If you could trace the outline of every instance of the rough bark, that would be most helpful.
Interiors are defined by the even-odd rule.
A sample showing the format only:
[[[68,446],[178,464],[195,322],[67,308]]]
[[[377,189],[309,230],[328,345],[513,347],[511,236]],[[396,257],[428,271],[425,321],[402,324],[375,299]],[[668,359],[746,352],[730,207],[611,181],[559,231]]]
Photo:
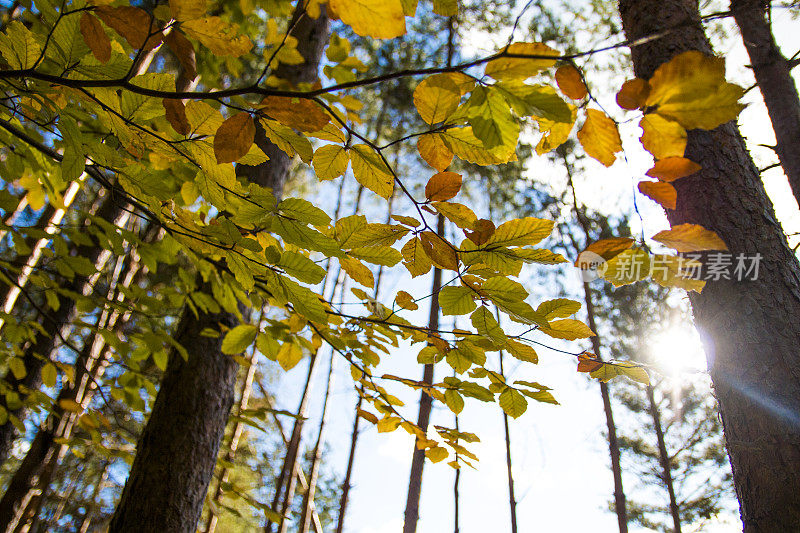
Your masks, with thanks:
[[[419,517],[419,508],[422,479],[425,457],[425,451],[416,447],[416,438],[412,458],[404,519],[403,533],[415,533]],[[417,426],[425,433],[429,424],[433,398],[423,391],[420,396]],[[428,327],[432,332],[439,328],[439,310],[438,298],[434,297],[431,301]],[[441,289],[442,271],[435,267],[433,275],[431,294],[438,295]],[[434,379],[434,364],[424,364],[422,383],[433,385]],[[439,215],[437,225],[437,234],[444,235],[444,218]]]
[[[731,0],[730,7],[740,31],[750,59],[750,63],[769,115],[776,138],[775,150],[797,201],[800,205],[800,124],[800,100],[795,82],[791,73],[791,64],[782,54],[774,39],[769,22],[766,17],[769,3],[762,0]]]
[[[690,293],[695,321],[705,345],[711,375],[720,409],[745,532],[797,531],[800,527],[800,362],[797,348],[800,344],[800,268],[788,245],[737,127],[730,122],[711,131],[690,131],[685,156],[701,164],[704,170],[673,183],[678,191],[677,209],[666,212],[671,225],[694,222],[718,233],[733,254],[761,255],[758,279],[745,281],[727,280],[709,281],[701,294]],[[689,0],[620,0],[619,7],[627,37],[632,41],[673,26],[664,37],[631,48],[636,75],[648,79],[657,67],[679,53],[692,49],[712,53],[700,22],[696,2]]]
[[[176,354],[172,354],[151,414],[137,447],[137,453],[119,503],[109,528],[110,532],[194,532],[199,520],[232,403],[238,366],[233,359],[221,353],[221,339],[202,338],[197,334],[206,327],[218,329],[220,324],[234,327],[238,321],[233,313],[201,314],[197,317],[187,311],[178,326],[182,334],[177,340],[188,350],[188,362]],[[302,2],[297,5],[292,33],[298,40],[298,50],[306,61],[302,65],[280,67],[275,75],[293,84],[317,79],[322,52],[328,36],[329,21],[324,11],[317,20],[305,16]],[[238,172],[254,183],[272,188],[277,198],[281,196],[291,162],[287,155],[270,145],[261,131],[255,140],[271,159],[258,167],[241,167]]]
[[[68,293],[58,295],[59,306],[57,311],[43,314],[40,320],[47,335],[37,335],[35,339],[25,350],[22,356],[26,371],[25,375],[18,378],[10,370],[0,384],[0,388],[9,393],[0,395],[0,406],[7,410],[9,414],[22,419],[27,411],[25,401],[28,394],[41,386],[41,371],[44,365],[62,339],[67,338],[77,315],[76,301],[69,296],[68,292],[89,295],[112,253],[98,245],[76,247],[76,255],[87,258],[94,266],[98,273],[87,278],[77,274],[65,287]],[[127,204],[110,194],[104,202],[96,216],[116,226],[125,225],[129,215]],[[15,426],[9,421],[0,426],[0,465],[7,459],[18,432]],[[9,408],[8,394],[17,394],[22,404],[14,408]]]
[[[647,385],[646,389],[649,405],[649,410],[653,423],[657,439],[657,446],[659,454],[659,462],[662,469],[661,478],[668,492],[670,513],[673,520],[673,527],[674,533],[681,533],[681,523],[678,504],[676,498],[674,487],[670,457],[667,450],[658,406],[655,399],[654,390],[653,385]]]

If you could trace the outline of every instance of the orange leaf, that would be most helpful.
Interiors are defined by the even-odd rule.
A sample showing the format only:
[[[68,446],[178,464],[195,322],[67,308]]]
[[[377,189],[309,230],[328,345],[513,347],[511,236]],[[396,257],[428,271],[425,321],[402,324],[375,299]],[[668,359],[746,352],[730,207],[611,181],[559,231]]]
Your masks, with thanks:
[[[456,196],[461,188],[462,182],[462,176],[454,172],[440,172],[431,177],[426,185],[425,190],[426,198],[431,201],[446,201]]]
[[[195,51],[192,43],[183,33],[173,28],[171,32],[165,37],[164,41],[177,58],[183,68],[183,72],[182,76],[189,80],[193,80],[197,76]]]
[[[111,49],[110,40],[108,36],[105,32],[99,20],[88,12],[84,11],[81,16],[80,23],[80,31],[86,43],[91,50],[95,58],[102,63],[108,62],[111,56]]]
[[[589,352],[584,352],[578,356],[578,361],[577,372],[592,372],[602,367],[604,363],[598,359],[597,356]]]
[[[458,269],[458,258],[456,250],[447,242],[442,238],[433,232],[427,231],[420,235],[422,246],[425,252],[435,265],[440,268],[457,271]]]
[[[632,247],[635,241],[631,238],[614,237],[600,240],[592,243],[579,255],[574,265],[580,267],[581,255],[585,252],[591,252],[598,255],[607,261],[624,251]]]
[[[571,99],[578,100],[582,99],[589,93],[580,73],[573,65],[567,64],[558,68],[555,74],[555,78],[560,90]]]
[[[658,181],[657,182],[649,181],[643,181],[638,184],[639,191],[664,207],[673,210],[676,208],[677,196],[677,192],[671,184]]]
[[[163,35],[152,17],[145,11],[137,7],[127,6],[112,7],[108,6],[99,6],[95,11],[98,17],[107,25],[113,29],[120,35],[135,49],[151,50],[161,43]]]
[[[728,250],[727,246],[715,232],[706,229],[699,225],[693,224],[681,224],[669,230],[662,231],[652,237],[657,241],[680,252],[692,252],[708,250]]]
[[[646,175],[665,181],[669,182],[694,174],[703,168],[700,165],[688,159],[681,157],[669,157],[656,162],[653,168],[647,171]]]
[[[442,173],[450,164],[454,156],[453,152],[447,147],[441,137],[438,133],[433,133],[420,136],[417,142],[417,147],[421,157],[432,167]]]
[[[468,239],[473,242],[476,246],[480,246],[485,243],[491,238],[495,231],[495,225],[491,220],[483,219],[479,219],[475,224],[475,230],[473,231],[463,230]]]
[[[287,126],[301,131],[314,132],[321,130],[324,126],[330,122],[330,116],[316,103],[310,99],[289,97],[269,96],[262,100],[259,110]]]
[[[616,97],[616,100],[619,106],[624,109],[633,110],[643,107],[650,92],[650,85],[646,80],[639,78],[634,78],[623,83],[621,88]]]
[[[214,152],[218,163],[229,163],[237,160],[247,154],[253,143],[256,131],[254,122],[249,113],[241,112],[229,118],[223,122],[217,130],[214,139]]]
[[[182,101],[178,99],[163,99],[162,102],[166,112],[166,118],[175,131],[181,135],[188,135],[191,130],[190,124],[187,118],[184,105]]]
[[[587,154],[608,167],[612,165],[616,159],[615,153],[622,150],[621,140],[616,123],[600,110],[594,109],[587,109],[587,117],[583,126],[577,135],[580,142]]]

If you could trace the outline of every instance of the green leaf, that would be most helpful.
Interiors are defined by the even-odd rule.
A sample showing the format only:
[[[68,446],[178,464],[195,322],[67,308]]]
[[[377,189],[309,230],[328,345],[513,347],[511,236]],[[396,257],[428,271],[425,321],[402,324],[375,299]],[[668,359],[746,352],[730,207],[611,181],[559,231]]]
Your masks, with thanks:
[[[483,87],[478,87],[473,92],[467,104],[469,117],[468,121],[471,126],[476,137],[482,141],[485,148],[489,150],[499,147],[515,148],[519,135],[519,125],[511,116],[509,104],[499,92]]]
[[[471,322],[479,334],[491,340],[496,346],[501,347],[505,346],[508,340],[502,329],[488,308],[484,306],[480,306],[471,316]]]
[[[350,157],[354,176],[359,183],[379,196],[388,199],[393,194],[394,180],[393,174],[380,155],[367,145],[363,144],[359,144],[352,147],[350,151]]]
[[[535,245],[548,236],[552,231],[554,225],[553,221],[531,217],[516,219],[504,223],[497,227],[493,235],[486,244],[486,246],[493,245],[514,246]]]
[[[326,226],[330,223],[331,219],[323,210],[315,206],[309,201],[299,198],[292,197],[284,200],[279,203],[277,207],[278,211],[284,216],[315,226]]]
[[[499,403],[504,412],[508,415],[514,418],[517,418],[523,414],[527,409],[527,401],[523,395],[518,391],[509,387],[504,390],[500,395],[499,399]]]
[[[456,391],[452,389],[447,389],[444,394],[445,400],[446,403],[452,412],[457,415],[460,414],[463,409],[464,405],[464,401],[460,394]]]
[[[3,34],[0,34],[0,52],[12,69],[27,69],[33,67],[41,53],[41,49],[38,38],[21,22],[17,20],[13,20],[6,27]]]
[[[68,182],[75,181],[80,177],[84,170],[85,162],[85,156],[82,141],[82,136],[75,121],[68,116],[62,115],[59,120],[59,129],[62,135],[62,141],[64,145],[63,157],[61,167],[63,181]]]
[[[560,298],[543,302],[537,307],[537,312],[543,315],[548,321],[557,318],[565,318],[570,316],[577,312],[581,308],[581,304],[577,301]]]
[[[241,324],[228,331],[223,340],[221,346],[222,353],[229,355],[234,355],[244,352],[256,339],[258,332],[258,327],[250,324]]]
[[[277,265],[290,275],[301,281],[306,283],[317,284],[325,277],[325,270],[307,257],[299,253],[289,251],[283,253]]]
[[[461,286],[445,286],[440,291],[438,297],[440,307],[443,315],[462,315],[470,313],[476,308],[476,304],[473,298],[478,295],[469,287]]]

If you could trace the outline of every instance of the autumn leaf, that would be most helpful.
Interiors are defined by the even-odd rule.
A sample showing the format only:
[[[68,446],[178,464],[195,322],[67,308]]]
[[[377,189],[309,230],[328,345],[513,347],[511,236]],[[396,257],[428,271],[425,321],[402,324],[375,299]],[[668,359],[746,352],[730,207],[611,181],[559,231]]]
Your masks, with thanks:
[[[573,340],[590,337],[596,335],[593,331],[581,321],[573,319],[552,320],[547,327],[540,327],[539,331],[551,337],[560,339]]]
[[[230,163],[235,161],[247,154],[254,141],[255,133],[255,125],[253,120],[249,113],[244,112],[240,112],[224,121],[217,130],[214,139],[213,147],[217,163]]]
[[[475,231],[463,230],[468,239],[477,246],[480,246],[487,242],[492,237],[496,230],[495,224],[491,220],[483,219],[478,219],[473,226]]]
[[[709,250],[728,250],[727,246],[715,232],[706,229],[699,225],[687,223],[675,226],[669,230],[662,231],[653,236],[653,240],[657,241],[680,252],[693,252]]]
[[[631,284],[646,279],[649,275],[651,271],[651,258],[647,251],[641,248],[635,247],[624,251],[607,261],[604,268],[600,273],[603,279],[610,282],[616,287]]]
[[[398,306],[404,309],[411,310],[417,310],[419,306],[414,300],[413,296],[409,293],[402,290],[397,293],[395,300]]]
[[[420,155],[426,163],[440,172],[444,172],[451,163],[454,156],[453,152],[448,148],[438,133],[433,133],[420,136],[417,141],[417,147]]]
[[[437,267],[450,270],[457,271],[459,262],[456,250],[446,241],[435,233],[427,231],[420,234],[421,243],[424,250],[427,255]]]
[[[305,98],[269,96],[263,99],[259,105],[259,110],[263,113],[289,127],[306,132],[315,132],[323,129],[330,121],[330,117],[321,106],[312,100]]]
[[[583,252],[590,252],[598,255],[607,261],[611,259],[620,253],[632,247],[635,241],[631,238],[614,237],[596,241],[587,246]],[[575,262],[575,266],[580,266],[581,254]]]
[[[651,89],[646,101],[646,106],[655,108],[655,112],[669,119],[675,120],[687,129],[711,129],[736,118],[745,105],[737,103],[744,93],[744,89],[725,80],[725,58],[709,56],[693,49],[676,56],[658,68],[649,82]]]
[[[594,354],[590,352],[582,352],[578,357],[577,372],[591,372],[596,370],[603,366],[603,362]]]
[[[461,175],[454,172],[440,172],[431,177],[427,183],[425,189],[425,196],[430,201],[445,201],[457,196],[462,184],[462,179]]]
[[[244,351],[255,342],[258,333],[258,329],[255,325],[247,324],[241,324],[228,331],[223,340],[221,346],[222,353],[231,355],[240,353]]]
[[[567,96],[574,100],[579,100],[584,98],[589,93],[580,72],[572,64],[565,64],[558,68],[555,74],[555,78],[560,90]]]
[[[427,78],[418,84],[413,94],[413,100],[416,108],[423,120],[430,125],[445,121],[457,108],[461,98],[461,93],[459,88],[449,75],[443,74],[436,74]]]
[[[510,417],[517,418],[523,414],[527,409],[527,401],[523,395],[518,391],[509,387],[504,390],[500,395],[499,399],[499,403],[504,412]]]
[[[670,182],[693,174],[703,169],[700,165],[690,160],[683,157],[670,157],[656,161],[654,167],[647,171],[646,175],[665,181]]]
[[[644,106],[650,91],[650,85],[646,80],[639,78],[634,78],[623,83],[622,87],[616,96],[616,100],[619,106],[624,109],[631,110],[639,109]]]
[[[109,38],[98,19],[86,10],[81,14],[80,23],[80,31],[86,43],[91,50],[95,58],[102,63],[107,63],[111,56],[111,46]]]
[[[359,35],[379,39],[391,39],[406,34],[405,16],[401,0],[330,0],[328,6],[344,23],[352,27],[353,31]]]
[[[415,277],[426,274],[432,267],[432,263],[424,249],[422,242],[417,236],[407,242],[403,247],[401,251],[404,260],[403,264],[412,276]]]
[[[101,20],[125,39],[135,49],[149,50],[159,45],[163,36],[152,17],[145,11],[137,7],[127,6],[112,7],[108,6],[99,6],[94,11]]]
[[[501,53],[534,56],[532,57],[500,57],[487,62],[485,73],[497,80],[512,80],[517,79],[522,80],[532,77],[540,71],[553,66],[560,52],[542,43],[532,43],[516,42],[506,47]]]
[[[195,50],[193,45],[182,32],[174,29],[165,37],[164,41],[177,58],[183,69],[183,76],[189,80],[194,80],[197,75]]]
[[[367,145],[363,144],[359,144],[352,147],[349,153],[353,171],[355,177],[358,182],[365,187],[380,196],[388,199],[392,195],[394,184],[394,177],[387,165],[377,152]]]
[[[554,221],[532,217],[526,217],[508,221],[500,225],[488,241],[487,244],[507,246],[520,246],[535,245],[545,238],[550,235],[554,226]]]
[[[374,277],[370,269],[357,259],[345,256],[339,258],[340,264],[349,277],[360,284],[371,289],[374,287]]]
[[[250,51],[253,45],[248,35],[238,34],[238,25],[228,23],[216,16],[190,20],[182,23],[181,27],[188,35],[196,39],[210,50],[214,55],[238,57],[243,55]]]
[[[683,157],[687,142],[687,131],[678,123],[664,118],[657,114],[647,114],[641,119],[640,124],[643,134],[640,139],[644,148],[649,152],[657,159],[663,159],[671,157]]]
[[[201,18],[205,16],[207,9],[207,5],[206,0],[169,0],[170,13],[174,19],[181,22],[188,20]]]
[[[164,99],[161,101],[166,112],[166,118],[175,131],[179,134],[184,136],[189,134],[191,130],[191,127],[186,115],[185,107],[182,101],[178,99]]]
[[[346,172],[350,159],[348,152],[341,146],[334,144],[322,146],[315,151],[312,163],[317,176],[321,180],[331,180],[343,175]]]
[[[472,127],[464,127],[462,128],[451,128],[441,133],[440,135],[446,146],[457,156],[461,159],[479,165],[491,165],[504,163],[517,160],[516,156],[515,147],[500,146],[496,149],[487,149],[482,140],[476,137]]]
[[[638,184],[639,191],[664,207],[673,210],[676,208],[677,196],[677,192],[671,184],[662,182],[643,181]]]
[[[594,109],[587,109],[587,117],[583,126],[577,135],[580,142],[587,154],[600,162],[607,167],[611,166],[617,158],[614,154],[622,150],[621,140],[616,123],[601,111]]]

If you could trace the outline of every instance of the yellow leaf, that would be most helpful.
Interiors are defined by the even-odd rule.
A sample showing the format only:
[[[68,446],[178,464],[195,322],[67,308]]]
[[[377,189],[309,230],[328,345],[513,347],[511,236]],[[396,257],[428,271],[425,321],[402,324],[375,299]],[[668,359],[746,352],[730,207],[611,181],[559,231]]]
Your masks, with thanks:
[[[649,377],[645,369],[633,363],[625,361],[615,361],[613,362],[603,362],[600,367],[590,373],[590,376],[601,381],[606,382],[615,377],[620,376],[625,376],[632,380],[648,385],[650,384]]]
[[[645,279],[650,275],[651,267],[651,262],[649,254],[644,250],[640,248],[631,248],[620,253],[607,262],[604,269],[599,272],[603,278],[610,282],[615,286],[620,286],[634,283]]]
[[[547,119],[543,117],[537,118],[539,126],[539,130],[543,135],[536,147],[536,151],[538,155],[542,155],[562,145],[569,137],[577,117],[577,107],[571,104],[567,104],[571,112],[571,120],[568,122],[560,122]]]
[[[287,371],[295,367],[303,357],[303,353],[301,347],[297,344],[293,342],[284,342],[280,347],[277,354],[276,359],[282,368]]]
[[[567,96],[572,99],[577,100],[583,99],[588,93],[587,88],[579,71],[572,64],[565,64],[558,68],[555,74],[555,78],[560,90]]]
[[[669,182],[694,174],[703,168],[700,165],[690,160],[683,157],[669,157],[655,162],[654,167],[647,171],[646,175],[665,181]]]
[[[443,447],[439,446],[434,447],[430,448],[425,451],[425,456],[434,463],[437,463],[447,458],[449,454],[447,450]]]
[[[42,50],[39,43],[41,37],[33,33],[20,20],[12,20],[4,29],[0,34],[0,51],[12,69],[25,69],[33,67],[36,63],[41,55]]]
[[[607,261],[624,251],[632,247],[634,243],[634,239],[630,238],[625,238],[616,237],[612,238],[604,239],[592,243],[579,255],[574,266],[581,266],[581,255],[584,252],[590,252],[598,255]]]
[[[58,401],[59,406],[63,409],[75,413],[79,413],[83,411],[82,407],[79,403],[74,400],[70,399],[62,399]]]
[[[343,269],[351,279],[362,285],[371,289],[374,285],[374,278],[371,270],[357,259],[347,256],[338,258]]]
[[[166,112],[166,118],[175,131],[179,134],[184,136],[190,134],[191,128],[186,113],[185,107],[182,101],[178,99],[163,99],[162,102]]]
[[[330,0],[328,6],[344,23],[352,27],[353,31],[359,35],[381,39],[391,39],[402,35],[406,33],[405,17],[401,0]]]
[[[681,224],[669,230],[664,230],[653,236],[653,240],[657,241],[680,252],[692,252],[708,250],[728,250],[727,246],[715,232],[706,229],[699,225],[691,224]]]
[[[651,277],[658,284],[665,287],[672,287],[700,293],[705,285],[705,281],[696,278],[702,267],[702,263],[682,257],[657,254],[652,257]]]
[[[500,57],[487,62],[485,73],[495,79],[500,80],[526,79],[535,75],[540,71],[553,66],[560,52],[542,43],[527,43],[517,42],[506,47],[502,53],[528,56],[532,57]]]
[[[396,304],[404,309],[411,310],[416,310],[420,307],[414,300],[413,296],[409,293],[402,290],[398,292],[398,293],[395,299]]]
[[[647,107],[655,107],[655,112],[665,117],[676,121],[687,129],[711,129],[736,118],[745,105],[737,103],[744,93],[743,88],[725,81],[725,59],[709,56],[697,51],[689,51],[678,55],[658,68],[649,82],[651,90],[646,102]]]
[[[646,114],[640,122],[640,126],[643,130],[643,134],[640,139],[644,148],[649,152],[657,159],[662,159],[670,157],[683,157],[687,142],[687,132],[681,125],[676,122],[668,120],[657,114]]]
[[[446,146],[457,156],[461,159],[469,162],[484,166],[505,163],[516,160],[515,147],[511,147],[501,146],[491,150],[486,149],[483,142],[474,135],[472,127],[464,127],[462,128],[451,128],[441,133],[440,135]]]
[[[473,229],[477,221],[477,217],[470,208],[462,204],[454,202],[437,202],[432,205],[437,211],[460,228],[465,229]]]
[[[206,0],[169,0],[170,13],[175,20],[183,22],[189,20],[201,18],[205,16],[207,9]]]
[[[217,130],[214,139],[214,152],[218,164],[234,162],[248,153],[254,141],[255,131],[255,125],[253,120],[249,113],[244,112],[240,112],[224,121]]]
[[[600,162],[607,167],[611,166],[617,158],[614,154],[622,150],[621,140],[616,123],[601,111],[594,109],[587,109],[587,117],[583,126],[577,135],[580,142],[587,154]]]
[[[579,320],[571,319],[563,319],[549,322],[549,327],[540,327],[538,330],[554,338],[569,340],[574,340],[594,336],[595,334],[589,327]]]
[[[437,267],[454,271],[458,271],[458,256],[456,251],[449,243],[435,233],[427,231],[420,234],[423,249],[427,255]]]
[[[269,96],[262,100],[259,106],[259,110],[274,119],[289,127],[306,132],[314,132],[322,130],[330,121],[330,117],[321,106],[312,100],[304,98]]]
[[[253,45],[248,36],[238,34],[238,25],[228,23],[215,16],[186,21],[180,26],[187,34],[196,39],[210,50],[214,55],[238,57],[243,55],[250,51]]]
[[[393,192],[394,182],[394,178],[392,172],[377,152],[367,145],[363,144],[359,144],[352,147],[350,151],[350,158],[352,165],[353,173],[357,181],[365,187],[386,199],[390,198]]]
[[[451,163],[454,156],[452,151],[446,146],[440,134],[435,133],[420,136],[417,141],[417,146],[420,156],[432,167],[441,172],[443,172]]]
[[[526,217],[509,221],[502,224],[497,228],[491,238],[488,240],[487,245],[518,246],[535,245],[549,235],[552,231],[554,225],[553,221],[531,217]]]
[[[350,160],[348,153],[342,146],[331,144],[320,147],[314,152],[313,161],[313,166],[317,176],[321,180],[331,180],[343,175],[345,173]]]
[[[377,424],[377,429],[379,433],[390,432],[395,430],[399,427],[401,420],[399,417],[391,416],[381,419]]]
[[[430,201],[446,201],[456,196],[461,188],[462,182],[462,176],[454,172],[440,172],[431,177],[427,183],[425,189],[425,196]]]
[[[81,16],[79,27],[84,40],[91,50],[95,58],[102,63],[108,62],[111,56],[111,44],[109,38],[98,19],[89,12],[84,11]]]
[[[297,134],[294,130],[276,121],[269,119],[261,119],[259,122],[263,129],[268,139],[288,155],[293,158],[296,153],[304,163],[311,163],[313,155],[313,149],[311,143],[305,136]]]
[[[153,18],[145,11],[137,7],[127,6],[112,7],[108,6],[101,6],[94,9],[97,16],[107,25],[113,29],[120,35],[135,49],[149,50],[160,44],[163,36]],[[151,32],[155,34],[150,36]]]
[[[623,83],[621,88],[616,97],[616,101],[621,108],[629,110],[633,110],[638,109],[644,106],[650,91],[650,85],[646,80],[639,78],[634,78]]]
[[[418,84],[413,94],[414,105],[424,121],[429,124],[435,124],[445,121],[458,107],[461,97],[461,93],[459,88],[450,76],[443,74],[436,74],[427,78]]]
[[[403,264],[413,277],[423,275],[430,271],[432,264],[430,259],[425,252],[421,241],[417,236],[405,243],[401,251],[404,260]]]
[[[638,184],[639,191],[664,207],[673,210],[676,208],[677,196],[677,192],[671,184],[658,181],[657,182],[649,181],[643,181]]]

